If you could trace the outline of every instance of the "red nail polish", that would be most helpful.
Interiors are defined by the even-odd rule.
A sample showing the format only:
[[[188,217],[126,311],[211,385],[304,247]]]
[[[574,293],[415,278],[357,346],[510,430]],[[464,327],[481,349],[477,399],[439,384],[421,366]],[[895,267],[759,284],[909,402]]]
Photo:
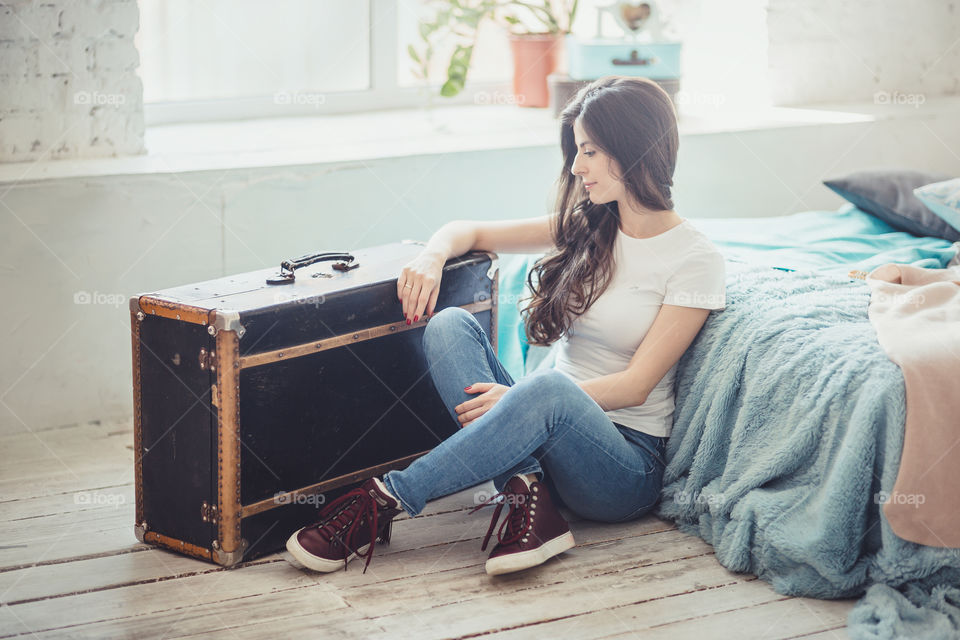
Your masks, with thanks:
[[[472,385],[469,386],[464,388],[464,391],[468,391],[472,386]]]
[[[416,322],[418,321],[419,317],[418,315],[415,315],[413,321]]]
[[[411,324],[411,322],[409,318],[407,319],[406,320],[406,324],[409,325]]]

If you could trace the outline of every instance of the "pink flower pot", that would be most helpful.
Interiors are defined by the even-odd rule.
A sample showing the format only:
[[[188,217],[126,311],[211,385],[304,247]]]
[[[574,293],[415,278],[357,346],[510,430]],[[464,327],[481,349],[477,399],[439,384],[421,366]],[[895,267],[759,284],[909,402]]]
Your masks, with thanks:
[[[562,37],[558,35],[544,34],[516,35],[510,34],[510,40],[514,63],[513,92],[518,105],[524,107],[548,107],[550,103],[547,76],[553,73],[556,69],[562,43]]]

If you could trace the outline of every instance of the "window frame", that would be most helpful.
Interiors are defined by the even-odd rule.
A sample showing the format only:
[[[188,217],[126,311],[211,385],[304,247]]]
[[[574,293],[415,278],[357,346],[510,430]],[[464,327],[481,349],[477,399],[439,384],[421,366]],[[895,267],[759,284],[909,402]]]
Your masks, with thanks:
[[[365,90],[324,93],[322,104],[300,103],[280,104],[274,95],[232,98],[144,103],[144,118],[147,126],[184,123],[241,120],[260,118],[303,117],[434,106],[485,104],[489,101],[478,100],[478,96],[496,93],[512,94],[511,82],[468,82],[463,91],[453,98],[441,97],[439,92],[442,82],[410,87],[400,86],[397,81],[398,29],[398,0],[370,0],[370,67],[369,72],[370,88]]]

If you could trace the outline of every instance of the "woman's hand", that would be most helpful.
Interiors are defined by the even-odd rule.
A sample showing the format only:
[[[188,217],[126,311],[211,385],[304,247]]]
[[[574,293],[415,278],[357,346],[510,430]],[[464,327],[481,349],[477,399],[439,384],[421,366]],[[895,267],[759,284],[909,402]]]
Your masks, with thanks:
[[[478,382],[463,389],[468,393],[480,393],[480,395],[455,407],[461,427],[465,427],[491,409],[510,387],[496,383]]]
[[[438,254],[427,252],[423,252],[413,260],[403,267],[397,282],[397,289],[398,299],[402,301],[403,314],[408,324],[418,321],[421,316],[428,316],[433,315],[439,291],[443,268],[446,261]]]

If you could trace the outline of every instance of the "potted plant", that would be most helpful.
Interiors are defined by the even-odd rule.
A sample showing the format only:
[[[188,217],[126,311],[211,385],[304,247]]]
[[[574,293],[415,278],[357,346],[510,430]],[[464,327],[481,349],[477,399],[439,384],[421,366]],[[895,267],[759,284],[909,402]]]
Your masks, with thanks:
[[[518,105],[532,107],[545,107],[550,104],[546,77],[555,70],[563,36],[569,32],[577,11],[578,0],[438,0],[432,3],[435,8],[432,18],[419,24],[421,43],[419,48],[409,44],[408,53],[416,65],[416,73],[423,80],[429,80],[431,62],[438,43],[453,39],[454,48],[447,65],[446,79],[440,90],[440,96],[451,97],[457,95],[465,86],[479,26],[484,20],[493,20],[508,29],[514,63],[513,91]]]

